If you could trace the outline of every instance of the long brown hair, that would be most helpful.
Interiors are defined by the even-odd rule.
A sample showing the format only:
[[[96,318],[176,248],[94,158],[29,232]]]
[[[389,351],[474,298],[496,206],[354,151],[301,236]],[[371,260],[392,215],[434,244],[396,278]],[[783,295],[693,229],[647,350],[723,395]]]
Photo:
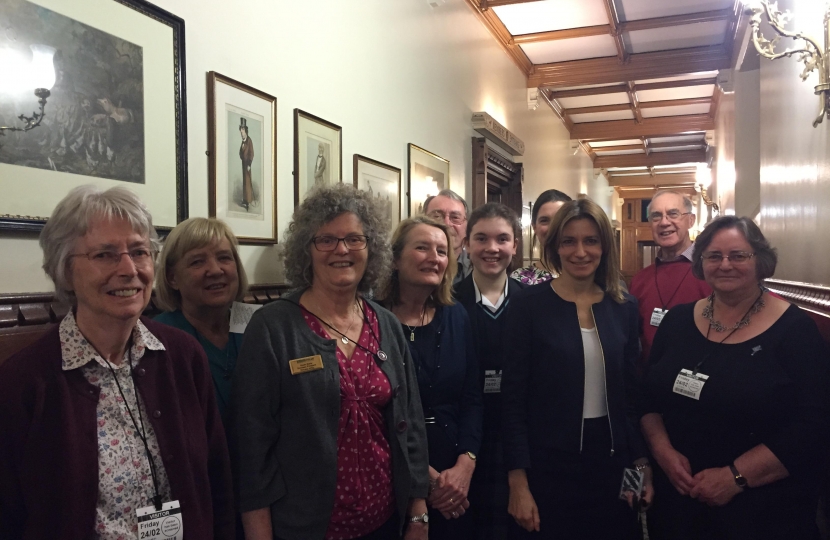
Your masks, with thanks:
[[[449,229],[445,224],[434,220],[426,215],[417,215],[400,222],[393,235],[391,243],[392,257],[393,262],[399,261],[411,231],[419,225],[426,225],[437,228],[443,232],[447,240],[449,250],[452,245]],[[431,297],[433,306],[447,306],[455,304],[452,297],[452,284],[457,270],[453,257],[449,256],[449,263],[445,271],[441,282],[436,288]],[[390,309],[400,303],[400,284],[397,270],[393,270],[391,274],[379,291],[378,297],[383,305]]]
[[[554,216],[546,243],[544,253],[545,263],[558,273],[562,273],[561,259],[558,252],[565,227],[570,221],[577,219],[587,219],[593,221],[598,227],[602,251],[601,260],[594,276],[594,282],[615,300],[620,303],[624,302],[623,292],[620,284],[619,255],[616,245],[613,228],[609,219],[601,207],[589,199],[579,199],[566,202]]]

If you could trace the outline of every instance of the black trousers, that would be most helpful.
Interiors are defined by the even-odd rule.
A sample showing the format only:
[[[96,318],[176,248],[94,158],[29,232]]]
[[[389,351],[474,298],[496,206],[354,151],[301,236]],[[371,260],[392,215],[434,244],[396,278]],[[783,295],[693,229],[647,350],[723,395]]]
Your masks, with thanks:
[[[364,536],[358,537],[352,540],[396,540],[401,538],[398,527],[400,522],[397,511],[390,519],[374,531]],[[274,537],[274,540],[283,540],[278,537]]]
[[[545,463],[533,463],[532,468],[527,470],[529,487],[538,508],[540,519],[540,532],[528,532],[515,523],[511,523],[510,538],[516,540],[630,540],[637,539],[638,529],[637,515],[624,500],[619,499],[623,470],[629,464],[626,452],[621,451],[612,458],[610,454],[611,445],[610,428],[607,417],[585,420],[583,435],[583,448],[581,453],[553,451]]]

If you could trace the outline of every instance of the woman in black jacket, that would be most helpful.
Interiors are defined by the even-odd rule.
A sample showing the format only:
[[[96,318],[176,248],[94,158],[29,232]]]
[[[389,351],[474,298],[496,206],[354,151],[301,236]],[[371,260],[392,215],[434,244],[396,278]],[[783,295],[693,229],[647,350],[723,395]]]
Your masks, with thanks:
[[[556,213],[545,247],[546,263],[560,275],[551,282],[532,286],[516,294],[510,304],[505,351],[511,361],[505,364],[502,381],[504,450],[510,489],[509,512],[519,526],[514,528],[512,538],[579,538],[626,539],[636,532],[636,515],[618,498],[624,467],[638,467],[646,472],[644,503],[650,503],[652,491],[644,444],[637,428],[633,394],[636,381],[636,360],[639,354],[637,301],[620,290],[617,252],[611,225],[603,210],[587,198],[568,202]]]

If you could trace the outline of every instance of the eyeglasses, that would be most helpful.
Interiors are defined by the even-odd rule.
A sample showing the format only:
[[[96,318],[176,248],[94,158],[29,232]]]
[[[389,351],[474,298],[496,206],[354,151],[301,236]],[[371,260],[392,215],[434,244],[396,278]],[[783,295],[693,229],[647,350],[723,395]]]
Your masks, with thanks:
[[[351,235],[341,238],[325,235],[312,238],[312,242],[318,251],[327,252],[335,251],[338,244],[342,241],[345,247],[351,251],[356,251],[366,249],[368,242],[368,237],[364,235]]]
[[[449,219],[449,222],[455,225],[460,225],[467,221],[466,216],[459,212],[450,212],[449,215],[445,212],[441,210],[433,210],[427,214],[427,216],[438,221],[445,222]]]
[[[679,219],[680,217],[691,214],[691,212],[681,212],[678,210],[674,209],[666,212],[666,215],[670,220],[675,221]],[[660,212],[654,212],[648,215],[651,221],[656,223],[662,221],[664,215]]]
[[[734,264],[740,264],[748,262],[756,254],[754,253],[739,251],[735,251],[725,255],[719,252],[707,252],[702,254],[702,258],[705,263],[713,265],[717,265],[721,264],[724,258],[725,258]]]
[[[85,257],[92,263],[103,268],[113,268],[119,265],[123,255],[128,255],[136,267],[147,267],[153,264],[157,251],[146,247],[137,247],[125,252],[120,252],[113,250],[96,250],[85,253],[71,254],[70,257]]]

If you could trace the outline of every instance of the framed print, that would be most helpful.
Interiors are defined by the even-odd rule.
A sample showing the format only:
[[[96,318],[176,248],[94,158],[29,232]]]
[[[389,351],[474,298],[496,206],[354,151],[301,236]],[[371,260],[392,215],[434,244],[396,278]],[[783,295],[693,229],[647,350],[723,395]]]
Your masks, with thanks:
[[[314,187],[342,182],[342,128],[334,124],[299,109],[294,109],[294,154],[295,208],[304,198],[306,193]]]
[[[275,97],[215,72],[211,71],[207,76],[209,167],[208,191],[209,215],[227,222],[241,242],[254,244],[277,243],[277,214],[276,159],[277,152],[276,119],[277,101]]]
[[[383,202],[386,216],[390,221],[390,231],[394,231],[401,219],[401,169],[374,160],[361,155],[355,154],[353,158],[353,181],[356,188],[369,192],[374,198],[379,199]]]
[[[450,161],[443,158],[416,145],[409,143],[408,148],[408,187],[409,217],[423,212],[423,203],[428,196],[437,194],[441,189],[449,189],[449,183]]]
[[[188,215],[184,20],[142,0],[3,0],[0,4],[0,73],[30,73],[40,57],[35,50],[54,50],[53,60],[45,62],[50,93],[41,125],[27,132],[4,132],[0,140],[0,230],[39,231],[58,202],[74,187],[90,183],[105,189],[121,185],[135,192],[147,206],[158,229],[167,231]],[[38,107],[32,83],[24,83],[25,77],[0,77],[0,125],[21,126],[17,116],[30,113]]]

